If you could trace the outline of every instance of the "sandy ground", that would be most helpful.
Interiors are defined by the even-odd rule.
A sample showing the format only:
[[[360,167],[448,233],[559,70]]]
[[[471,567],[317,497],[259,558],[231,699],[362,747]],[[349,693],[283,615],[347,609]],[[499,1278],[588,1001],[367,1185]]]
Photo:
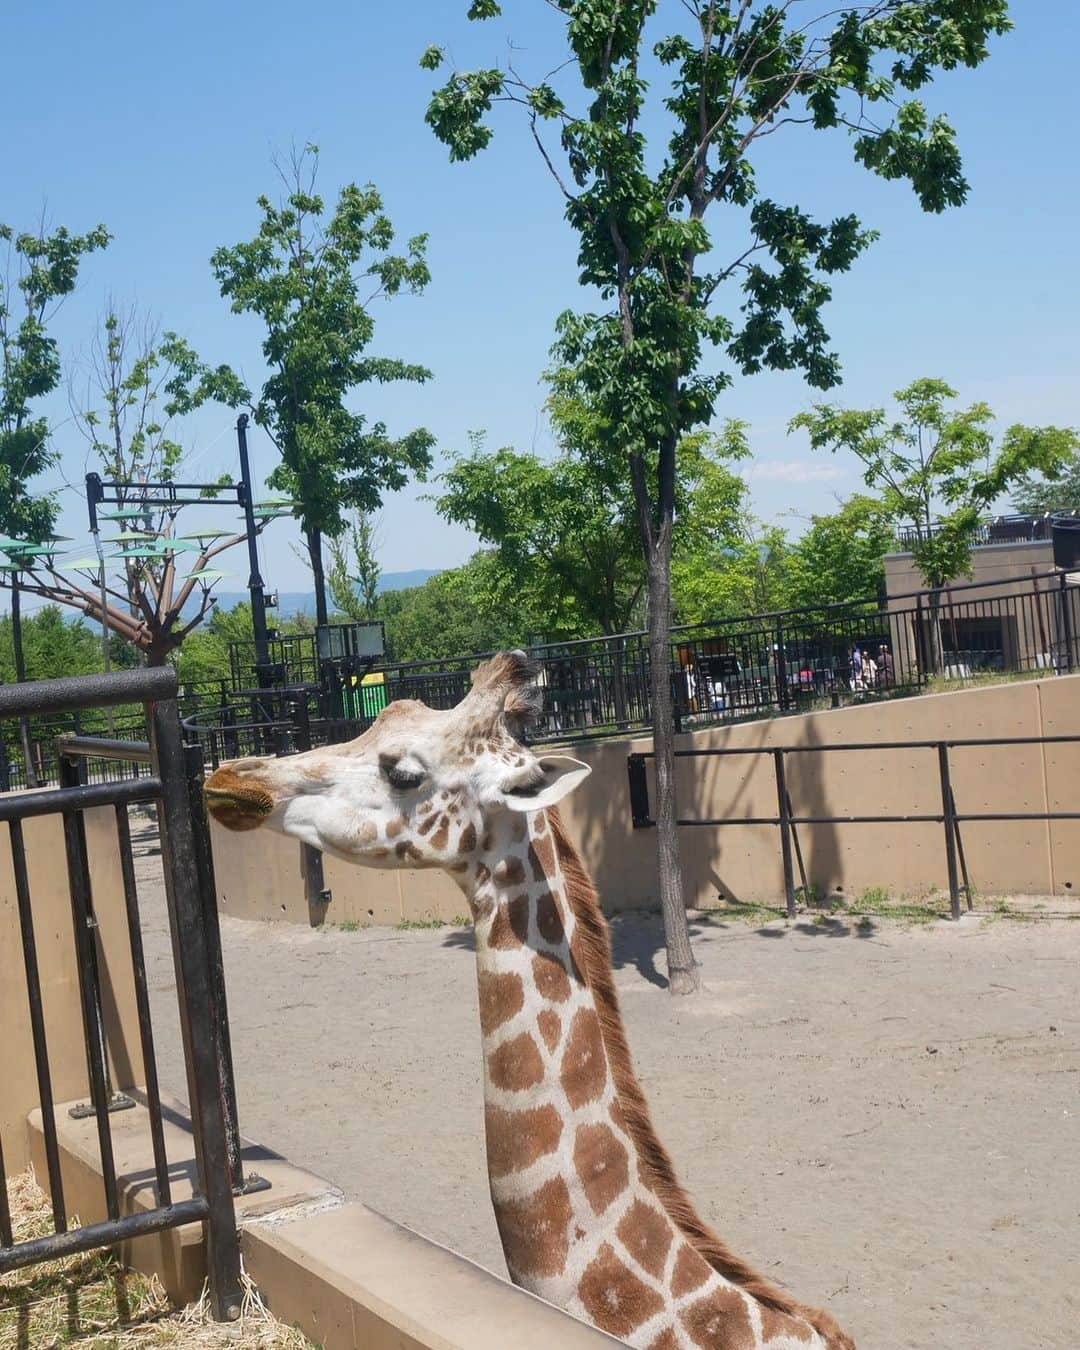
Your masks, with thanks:
[[[860,930],[842,921],[756,928],[737,921],[694,925],[705,990],[697,999],[673,1000],[662,986],[661,934],[656,920],[633,915],[614,925],[617,980],[630,1042],[659,1130],[700,1209],[733,1246],[806,1301],[827,1303],[864,1350],[1030,1350],[1078,1345],[1080,1246],[1080,921],[1047,919],[1026,923],[987,917],[910,928],[888,920]],[[241,1121],[245,1133],[332,1180],[351,1195],[504,1275],[486,1184],[474,965],[469,931],[323,930],[224,919],[223,930]],[[174,988],[154,859],[139,863],[163,1085],[185,1096],[177,1044]]]

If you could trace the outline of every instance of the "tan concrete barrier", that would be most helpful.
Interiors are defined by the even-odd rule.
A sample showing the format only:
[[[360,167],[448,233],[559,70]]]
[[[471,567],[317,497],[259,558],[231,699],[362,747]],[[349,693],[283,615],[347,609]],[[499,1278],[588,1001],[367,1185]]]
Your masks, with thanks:
[[[245,1163],[271,1181],[271,1189],[236,1200],[245,1267],[278,1319],[299,1327],[322,1350],[532,1350],[596,1350],[620,1344],[457,1255],[356,1202],[345,1203],[340,1192],[319,1177],[250,1142],[244,1148]],[[201,1224],[192,1224],[125,1242],[119,1253],[124,1264],[159,1277],[173,1300],[183,1303],[198,1298],[207,1271]],[[57,1114],[61,1165],[68,1210],[86,1224],[106,1217],[94,1120],[73,1121],[62,1108]],[[153,1158],[147,1112],[141,1106],[112,1118],[121,1213],[130,1215],[155,1206]],[[180,1102],[165,1098],[164,1135],[174,1202],[193,1195],[195,1165],[190,1122]],[[46,1178],[40,1112],[34,1111],[27,1122],[38,1177]]]
[[[680,738],[681,747],[806,745],[1080,733],[1080,674],[910,698],[694,732]],[[648,739],[571,746],[568,751],[592,764],[594,774],[563,804],[563,817],[595,879],[608,912],[655,904],[654,834],[631,829],[626,763],[629,751],[651,749]],[[877,886],[897,895],[923,893],[946,884],[942,825],[892,824],[803,826],[799,832],[811,882],[824,894],[855,896]],[[793,756],[787,771],[796,815],[929,814],[942,810],[937,761],[934,750],[874,751]],[[1069,809],[1080,797],[1080,744],[957,749],[952,752],[952,780],[960,812],[1034,812]],[[973,884],[982,893],[1072,894],[1080,890],[1080,825],[1037,821],[967,823],[962,832]],[[784,895],[778,832],[774,826],[682,829],[681,842],[687,903],[706,908],[722,897],[775,903]],[[221,910],[241,917],[308,922],[297,843],[262,831],[231,835],[214,825],[213,842]],[[386,924],[463,915],[467,907],[456,885],[440,872],[366,870],[326,858],[325,876],[333,895],[324,917],[334,923]],[[770,756],[681,760],[678,772],[680,815],[701,817],[776,815],[777,798]]]
[[[54,1100],[68,1100],[89,1092],[62,822],[58,815],[26,819],[23,828],[47,1043]],[[101,807],[86,812],[86,837],[96,917],[99,970],[113,1085],[123,1089],[142,1080],[143,1074],[134,999],[134,986],[113,808]],[[25,1126],[27,1112],[39,1099],[29,1015],[23,947],[7,826],[0,830],[0,1129],[8,1171],[23,1168],[29,1155]]]

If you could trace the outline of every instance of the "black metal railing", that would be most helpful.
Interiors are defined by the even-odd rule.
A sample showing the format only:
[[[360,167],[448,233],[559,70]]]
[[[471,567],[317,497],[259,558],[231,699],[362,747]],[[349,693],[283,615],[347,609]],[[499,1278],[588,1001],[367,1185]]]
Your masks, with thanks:
[[[987,517],[980,522],[973,543],[976,547],[989,545],[1052,541],[1054,524],[1075,519],[1077,512],[1047,512],[1042,514],[1015,514]],[[897,530],[896,541],[898,549],[907,550],[938,532],[942,527],[937,521],[921,526],[903,526]]]
[[[952,688],[993,674],[1066,673],[1080,668],[1080,588],[1062,568],[1020,580],[961,583],[929,591],[678,626],[671,633],[670,677],[676,730],[681,730],[920,692],[937,682]],[[373,671],[317,661],[313,636],[297,635],[290,642],[289,680],[275,687],[229,686],[223,681],[184,686],[179,701],[187,735],[202,744],[209,764],[249,754],[276,754],[301,740],[314,745],[359,736],[389,701],[413,697],[434,708],[452,708],[468,691],[472,669],[491,652],[415,662],[384,661]],[[544,703],[530,739],[538,743],[634,734],[651,726],[650,661],[646,634],[632,632],[532,646]],[[136,739],[145,734],[137,709],[107,729],[100,713],[29,720],[37,783],[56,782],[55,739],[60,731]],[[17,728],[0,729],[0,789],[28,785]],[[104,760],[88,763],[89,778],[105,779],[136,770]]]
[[[30,715],[43,716],[136,703],[142,705],[149,740],[140,742],[111,738],[67,737],[58,749],[59,787],[0,795],[0,818],[9,831],[54,1234],[14,1244],[9,1214],[0,1212],[0,1273],[199,1220],[205,1224],[212,1307],[220,1319],[239,1315],[241,1271],[232,1194],[243,1183],[216,907],[205,818],[198,793],[200,752],[183,747],[174,670],[162,668],[28,683],[0,689],[0,721]],[[70,1230],[65,1200],[45,1023],[45,996],[39,970],[23,822],[32,816],[62,816],[90,1106],[81,1112],[95,1118],[107,1219]],[[155,1208],[122,1217],[109,1113],[135,1103],[112,1089],[96,940],[97,920],[83,813],[94,806],[111,806],[115,817],[154,1172]],[[135,803],[155,803],[157,807],[197,1174],[196,1195],[181,1201],[173,1198],[165,1143],[128,810]],[[145,771],[137,777],[97,783],[86,782],[87,762],[135,763]],[[0,1140],[0,1196],[7,1196]]]
[[[778,814],[759,816],[677,817],[676,825],[691,827],[761,826],[778,828],[788,917],[796,916],[795,863],[798,867],[804,897],[812,894],[798,830],[800,826],[935,823],[943,826],[945,859],[952,919],[961,917],[961,889],[966,896],[969,911],[972,906],[972,889],[960,827],[964,822],[1051,821],[1080,820],[1080,812],[959,812],[953,787],[950,751],[969,748],[1080,743],[1080,734],[1054,736],[895,741],[800,745],[692,748],[674,751],[677,759],[770,756],[773,762]],[[847,814],[843,815],[799,814],[795,811],[787,781],[787,757],[794,755],[863,752],[935,751],[941,812]],[[632,826],[638,830],[656,826],[651,814],[647,762],[656,756],[651,752],[629,754],[627,760]]]

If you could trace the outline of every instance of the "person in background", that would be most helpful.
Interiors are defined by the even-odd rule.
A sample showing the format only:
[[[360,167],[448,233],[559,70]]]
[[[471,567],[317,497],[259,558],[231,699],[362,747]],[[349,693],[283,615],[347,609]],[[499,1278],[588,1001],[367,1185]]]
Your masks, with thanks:
[[[851,690],[856,691],[862,687],[862,654],[858,644],[853,644],[849,651],[849,681]]]
[[[883,643],[879,646],[877,665],[878,675],[878,685],[882,688],[892,688],[895,684],[895,676],[893,660],[887,644]]]
[[[861,688],[865,690],[877,690],[879,679],[878,665],[867,652],[862,659]]]

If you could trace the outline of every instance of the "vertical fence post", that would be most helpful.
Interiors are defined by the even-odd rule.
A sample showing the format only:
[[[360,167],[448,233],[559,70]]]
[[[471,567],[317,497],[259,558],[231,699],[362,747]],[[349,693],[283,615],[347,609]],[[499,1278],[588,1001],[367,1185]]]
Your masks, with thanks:
[[[628,755],[627,764],[633,829],[644,828],[653,824],[650,816],[648,787],[644,754],[634,753]]]
[[[950,897],[951,916],[953,920],[960,920],[960,894],[956,847],[956,835],[957,827],[955,807],[951,785],[948,746],[946,742],[938,742],[938,752],[947,866]]]
[[[1067,574],[1063,568],[1059,573],[1059,591],[1066,670],[1071,673],[1074,665],[1071,603],[1071,595],[1068,588]]]
[[[775,633],[775,644],[776,650],[775,661],[777,680],[777,691],[780,710],[787,711],[789,704],[789,698],[787,676],[787,666],[784,648],[784,636],[782,627],[778,622]]]
[[[218,1320],[234,1320],[241,1313],[240,1262],[222,1095],[223,1085],[214,1020],[214,988],[201,891],[199,851],[193,821],[176,699],[165,699],[153,705],[150,726],[152,760],[162,784],[161,813],[161,840],[182,1036],[184,1047],[199,1186],[207,1202],[207,1255],[212,1311]]]
[[[787,916],[794,919],[796,913],[796,905],[793,868],[790,805],[787,790],[783,749],[774,749],[773,753],[778,803],[779,825],[780,830]]]

